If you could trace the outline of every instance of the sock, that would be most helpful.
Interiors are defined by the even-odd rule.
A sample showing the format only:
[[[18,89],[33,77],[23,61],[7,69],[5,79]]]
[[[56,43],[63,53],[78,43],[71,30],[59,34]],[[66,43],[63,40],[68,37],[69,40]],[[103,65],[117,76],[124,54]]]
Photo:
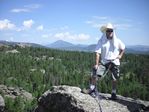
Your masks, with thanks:
[[[112,89],[112,93],[115,93],[116,95],[116,89]]]
[[[118,81],[112,81],[112,93],[116,94],[117,82]]]
[[[90,85],[90,89],[93,90],[95,89],[95,85],[91,84]]]

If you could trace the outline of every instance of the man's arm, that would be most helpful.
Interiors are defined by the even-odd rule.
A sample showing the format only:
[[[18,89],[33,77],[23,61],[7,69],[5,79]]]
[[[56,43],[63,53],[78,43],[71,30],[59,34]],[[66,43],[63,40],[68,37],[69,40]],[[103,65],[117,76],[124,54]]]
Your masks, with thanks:
[[[117,59],[121,59],[123,55],[125,50],[121,49],[120,48],[120,52],[117,58]]]
[[[99,66],[100,54],[96,52],[95,56],[96,54],[95,58],[96,58],[95,62],[95,66],[94,66],[97,70],[98,64]]]

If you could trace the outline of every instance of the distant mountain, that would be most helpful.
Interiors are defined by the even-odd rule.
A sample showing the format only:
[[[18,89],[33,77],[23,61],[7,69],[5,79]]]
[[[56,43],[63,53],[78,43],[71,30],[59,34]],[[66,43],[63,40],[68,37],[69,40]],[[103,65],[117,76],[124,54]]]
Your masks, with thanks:
[[[96,44],[86,45],[78,44],[76,45],[69,42],[63,41],[64,40],[59,40],[51,44],[45,46],[38,44],[33,43],[19,42],[13,42],[0,40],[0,46],[3,45],[9,45],[13,46],[17,45],[23,47],[31,47],[29,46],[36,47],[47,48],[51,48],[63,50],[76,51],[94,52],[95,50]],[[132,46],[126,46],[126,50],[125,51],[126,53],[141,54],[149,54],[149,46],[139,45],[134,45]]]
[[[61,40],[59,40],[51,44],[47,45],[46,46],[50,48],[62,48],[73,47],[74,45],[74,44]]]
[[[47,45],[47,47],[52,48],[60,49],[65,50],[77,51],[81,51],[94,52],[95,48],[96,48],[96,44],[87,45],[83,45],[81,44],[75,45],[71,43],[61,40],[59,40],[49,45]],[[139,45],[136,45],[132,46],[126,46],[126,51],[125,49],[126,53],[143,54],[149,54],[149,46]]]
[[[92,44],[88,46],[87,45],[86,50],[94,52],[96,47],[96,44]]]
[[[147,46],[143,45],[134,45],[132,46],[127,46],[126,49],[127,54],[128,53],[141,54],[149,54],[149,46],[145,45]]]
[[[143,45],[136,45],[132,46],[127,46],[128,49],[132,49],[136,51],[142,51],[146,52],[149,51],[149,46],[145,45],[147,46]]]
[[[10,41],[0,40],[0,44],[2,45],[5,45],[10,46],[8,45],[13,46],[17,45],[20,46],[24,46],[28,47],[32,46],[33,47],[38,47],[45,48],[45,46],[38,44],[34,43],[20,42],[14,42]]]
[[[59,40],[55,42],[47,45],[45,46],[49,48],[54,48],[64,50],[77,51],[85,51],[85,47],[89,46],[88,45],[84,45],[80,44],[76,45],[69,42],[63,41],[64,40]]]

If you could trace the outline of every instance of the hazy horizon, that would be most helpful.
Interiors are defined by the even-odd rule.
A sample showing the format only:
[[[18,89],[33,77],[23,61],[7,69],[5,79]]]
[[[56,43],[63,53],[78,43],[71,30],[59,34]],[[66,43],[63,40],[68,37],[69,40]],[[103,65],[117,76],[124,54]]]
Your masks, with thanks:
[[[0,40],[1,41],[13,42],[17,42],[20,43],[18,42],[23,43],[29,43],[43,45],[44,46],[52,44],[55,42],[60,41],[58,40],[57,40],[51,43],[41,43],[43,44],[39,43],[31,42],[17,41],[13,41],[5,40]],[[67,42],[74,45],[87,45],[85,46],[92,45],[96,45],[98,43],[85,44],[74,43],[63,40],[61,40]],[[127,47],[132,46],[145,46],[149,47],[149,45],[145,45],[137,44],[131,45],[133,44],[130,45],[126,44]]]

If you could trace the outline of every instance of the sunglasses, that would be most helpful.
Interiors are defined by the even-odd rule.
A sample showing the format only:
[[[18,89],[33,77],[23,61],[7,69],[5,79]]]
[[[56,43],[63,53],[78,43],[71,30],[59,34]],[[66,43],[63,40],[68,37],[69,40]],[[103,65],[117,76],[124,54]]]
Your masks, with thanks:
[[[107,32],[113,32],[113,29],[109,29],[107,30],[105,31]]]

